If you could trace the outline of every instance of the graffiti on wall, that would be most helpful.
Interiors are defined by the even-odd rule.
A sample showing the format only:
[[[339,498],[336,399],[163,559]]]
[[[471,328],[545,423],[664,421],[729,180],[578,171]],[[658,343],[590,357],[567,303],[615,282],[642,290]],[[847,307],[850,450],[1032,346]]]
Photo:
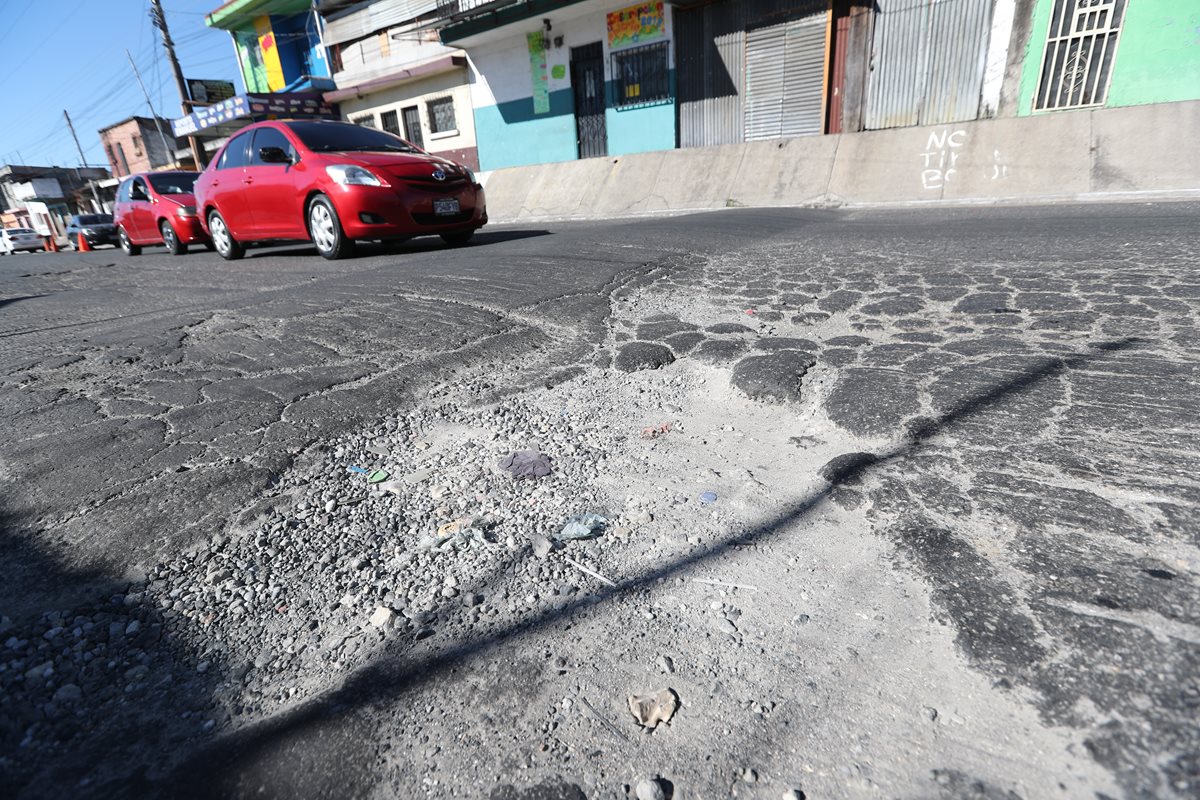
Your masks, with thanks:
[[[921,176],[923,189],[940,189],[952,180],[957,171],[956,166],[967,138],[966,131],[961,129],[951,132],[947,129],[930,133],[925,150],[921,155],[923,166]]]
[[[664,6],[662,0],[655,0],[627,7],[607,14],[608,43],[610,48],[640,43],[660,37],[665,33]]]
[[[930,133],[924,151],[919,154],[922,161],[921,180],[923,188],[929,190],[941,189],[954,180],[955,176],[959,174],[959,162],[963,155],[968,136],[965,130],[942,129]],[[987,177],[993,180],[1000,180],[1009,177],[1009,168],[1000,150],[993,149],[992,162],[986,169]]]
[[[533,111],[534,115],[550,113],[550,106],[545,41],[542,30],[527,34],[527,39],[531,70]]]

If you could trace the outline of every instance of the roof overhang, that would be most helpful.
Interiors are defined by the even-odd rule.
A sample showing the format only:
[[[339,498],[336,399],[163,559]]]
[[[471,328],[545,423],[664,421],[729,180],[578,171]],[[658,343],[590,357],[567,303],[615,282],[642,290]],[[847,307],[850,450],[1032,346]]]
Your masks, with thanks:
[[[450,15],[444,18],[449,22],[439,31],[443,44],[461,46],[480,43],[482,39],[481,34],[500,33],[499,29],[534,18],[540,18],[569,6],[581,4],[581,0],[526,0],[515,2],[504,2],[485,3],[474,7],[461,15]]]
[[[205,16],[206,26],[229,30],[240,30],[252,26],[254,19],[264,15],[293,15],[309,10],[311,6],[311,0],[230,0]]]
[[[324,93],[324,99],[331,104],[353,98],[361,98],[368,94],[459,69],[465,69],[467,65],[466,57],[457,55],[448,55],[440,58],[399,70],[382,77],[351,86],[330,91]]]

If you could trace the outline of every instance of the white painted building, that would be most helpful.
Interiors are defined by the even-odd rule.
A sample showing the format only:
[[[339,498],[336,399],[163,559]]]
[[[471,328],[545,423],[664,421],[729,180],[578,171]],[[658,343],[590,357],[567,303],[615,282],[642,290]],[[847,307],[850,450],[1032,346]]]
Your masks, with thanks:
[[[427,25],[436,17],[437,0],[380,0],[352,4],[325,2],[320,7],[325,19],[323,43],[329,52],[337,90],[325,93],[326,100],[338,104],[344,119],[396,133],[427,151],[478,169],[479,163],[465,53],[459,49],[442,45],[437,33]]]

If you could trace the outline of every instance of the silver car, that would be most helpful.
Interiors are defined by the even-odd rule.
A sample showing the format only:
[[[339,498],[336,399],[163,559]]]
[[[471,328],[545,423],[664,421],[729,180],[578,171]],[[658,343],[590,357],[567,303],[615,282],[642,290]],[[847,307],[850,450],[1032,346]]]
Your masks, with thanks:
[[[45,250],[45,239],[34,230],[26,228],[7,228],[0,230],[0,254],[12,254],[16,252],[25,250],[32,251]]]

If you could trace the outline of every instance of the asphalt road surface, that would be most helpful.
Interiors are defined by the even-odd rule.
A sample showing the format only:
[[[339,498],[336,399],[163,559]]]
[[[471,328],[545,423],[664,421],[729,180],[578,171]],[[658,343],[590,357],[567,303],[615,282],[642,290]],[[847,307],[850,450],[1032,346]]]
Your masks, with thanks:
[[[1200,785],[1200,205],[1144,205],[900,211],[732,210],[665,219],[488,227],[466,248],[423,239],[329,263],[305,245],[260,249],[233,263],[201,250],[174,258],[153,247],[130,259],[116,250],[0,258],[0,684],[0,777],[16,796],[473,796],[505,799],[633,797],[645,779],[677,797],[1070,797],[1198,797]],[[665,457],[655,480],[675,485],[702,466],[713,483],[741,470],[741,507],[705,518],[680,499],[675,527],[712,527],[703,542],[679,534],[613,563],[617,587],[596,584],[552,606],[508,604],[500,623],[444,639],[422,620],[336,672],[309,671],[309,684],[274,706],[257,699],[273,661],[252,657],[232,681],[219,664],[195,677],[205,629],[173,627],[166,563],[234,546],[279,488],[318,479],[315,457],[365,430],[388,431],[448,393],[466,408],[462,384],[481,405],[516,397],[593,397],[589,419],[612,420],[656,392],[671,392],[680,430],[709,426],[695,446],[717,447],[725,467],[704,467],[702,450]],[[641,739],[619,715],[626,691],[602,677],[640,659],[676,691],[683,705],[671,725]],[[662,595],[719,561],[758,597]],[[661,526],[676,512],[662,494],[610,512]],[[721,615],[699,633],[661,610],[678,606]],[[730,383],[730,375],[804,363],[774,387],[771,374]],[[587,663],[613,701],[603,708],[578,677]],[[103,699],[93,662],[122,672]],[[125,697],[120,724],[94,718]],[[659,370],[624,372],[668,352]],[[212,712],[216,681],[231,711]],[[139,624],[100,607],[112,600]]]

